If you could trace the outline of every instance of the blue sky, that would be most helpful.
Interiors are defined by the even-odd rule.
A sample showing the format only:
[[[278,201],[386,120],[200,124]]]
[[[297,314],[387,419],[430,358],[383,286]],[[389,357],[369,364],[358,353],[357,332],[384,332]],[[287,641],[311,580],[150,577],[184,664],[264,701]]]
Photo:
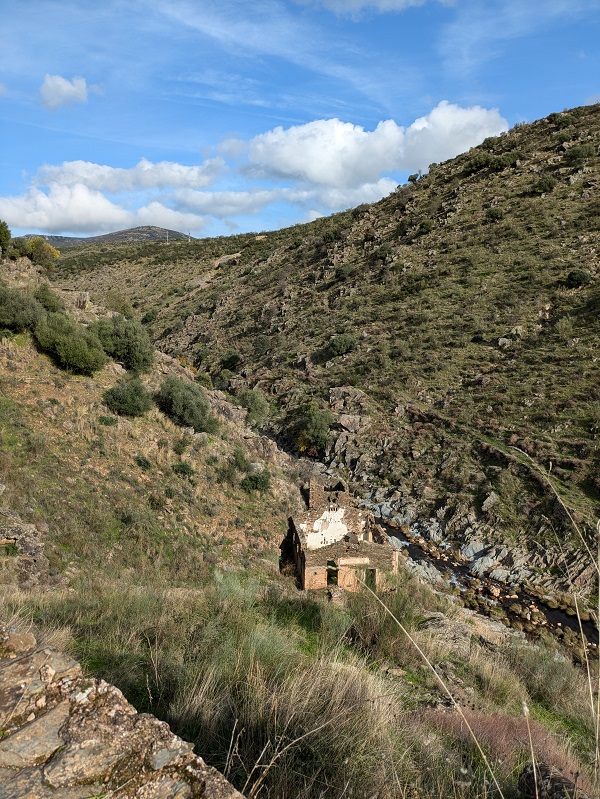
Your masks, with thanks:
[[[600,0],[217,0],[3,0],[0,55],[0,213],[15,235],[28,232],[85,236],[149,223],[203,236],[278,228],[382,198],[411,173],[453,156],[521,121],[532,121],[557,110],[600,101]]]

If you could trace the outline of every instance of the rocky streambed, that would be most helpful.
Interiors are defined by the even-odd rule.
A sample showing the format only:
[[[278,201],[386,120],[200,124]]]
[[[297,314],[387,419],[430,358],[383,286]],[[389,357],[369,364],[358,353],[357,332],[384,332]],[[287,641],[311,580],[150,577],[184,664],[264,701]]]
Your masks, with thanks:
[[[411,509],[398,507],[395,503],[383,500],[363,500],[360,504],[372,511],[379,524],[386,530],[392,546],[406,553],[406,567],[422,579],[433,584],[442,582],[450,585],[464,605],[535,637],[549,633],[563,641],[578,656],[583,654],[583,641],[589,656],[598,657],[598,619],[572,594],[548,589],[541,566],[532,562],[531,556],[521,548],[487,544],[473,535],[473,530],[465,543],[458,544],[445,538],[443,524],[437,519],[415,519]]]

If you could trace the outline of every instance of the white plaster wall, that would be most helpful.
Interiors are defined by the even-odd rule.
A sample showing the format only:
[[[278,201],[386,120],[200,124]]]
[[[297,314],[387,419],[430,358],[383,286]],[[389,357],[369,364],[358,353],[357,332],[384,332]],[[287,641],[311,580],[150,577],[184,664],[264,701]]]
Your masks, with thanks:
[[[341,508],[334,510],[327,510],[317,519],[313,522],[313,530],[306,533],[306,549],[316,549],[338,541],[344,538],[348,533],[348,528],[343,519],[345,512],[345,508]]]

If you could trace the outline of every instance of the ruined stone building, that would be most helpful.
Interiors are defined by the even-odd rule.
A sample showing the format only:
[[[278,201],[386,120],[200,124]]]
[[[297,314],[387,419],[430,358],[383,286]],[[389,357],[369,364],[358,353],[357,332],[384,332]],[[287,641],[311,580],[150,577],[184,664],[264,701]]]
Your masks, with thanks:
[[[336,585],[347,590],[358,590],[363,582],[373,590],[384,586],[388,574],[398,571],[401,554],[390,546],[384,530],[375,524],[371,511],[356,507],[353,497],[340,486],[332,490],[327,490],[315,481],[310,480],[308,495],[308,508],[305,514],[296,518],[290,517],[285,545],[295,563],[301,589],[320,589]]]

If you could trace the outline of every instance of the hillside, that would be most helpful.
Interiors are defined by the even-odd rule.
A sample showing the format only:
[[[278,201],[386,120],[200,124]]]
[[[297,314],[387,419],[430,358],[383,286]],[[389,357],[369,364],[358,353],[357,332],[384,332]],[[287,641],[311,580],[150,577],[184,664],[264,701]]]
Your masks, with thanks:
[[[24,258],[0,262],[0,620],[18,637],[33,628],[41,652],[60,651],[79,660],[86,676],[114,684],[141,714],[154,713],[249,799],[338,799],[347,796],[387,799],[515,799],[540,794],[525,765],[532,759],[559,769],[586,797],[597,796],[599,753],[594,561],[584,544],[593,540],[598,508],[598,305],[600,105],[557,114],[491,141],[414,179],[380,202],[282,231],[197,241],[94,243],[67,250],[47,274]],[[340,476],[394,533],[411,535],[439,568],[431,584],[406,562],[379,596],[331,587],[315,592],[299,591],[290,568],[279,569],[280,546],[291,516],[305,510],[300,488],[314,475],[334,483]],[[45,725],[54,709],[4,696],[0,717],[0,786],[40,777],[42,759],[5,764],[20,741]],[[92,782],[75,761],[68,788],[77,797],[129,796],[129,763],[102,762],[111,785]],[[86,697],[67,684],[60,687],[78,706],[66,726],[55,730],[54,776],[85,733]],[[204,427],[196,430],[159,401],[166,381],[175,379],[197,398]],[[109,408],[106,392],[137,381],[151,394],[146,410],[137,417]],[[136,337],[137,372],[117,345],[127,330]],[[468,591],[451,579],[452,569],[472,572]],[[169,771],[174,799],[191,796]],[[147,331],[158,349],[143,360]],[[93,345],[104,349],[95,361],[83,357]],[[104,728],[102,753],[115,754]]]
[[[99,300],[116,289],[144,318],[159,349],[182,359],[234,394],[255,385],[271,396],[278,409],[267,425],[289,451],[308,454],[326,463],[372,503],[389,497],[401,524],[434,518],[443,525],[446,538],[460,543],[471,538],[525,545],[541,558],[534,582],[553,573],[558,586],[580,575],[583,589],[593,587],[579,564],[568,575],[558,562],[565,543],[575,553],[582,544],[572,520],[591,542],[600,499],[598,434],[600,422],[598,342],[600,212],[599,189],[600,105],[577,108],[513,130],[429,171],[378,203],[277,232],[170,244],[118,245],[102,251],[72,249],[60,259],[55,278],[60,287],[91,291]],[[556,490],[571,511],[572,521],[556,498]]]
[[[127,242],[138,242],[187,240],[191,237],[179,232],[154,226],[142,226],[138,227],[96,236],[84,237],[76,237],[52,235],[43,236],[44,240],[52,246],[58,249],[62,249],[75,246],[113,244]],[[39,234],[27,234],[23,238],[34,238]]]

